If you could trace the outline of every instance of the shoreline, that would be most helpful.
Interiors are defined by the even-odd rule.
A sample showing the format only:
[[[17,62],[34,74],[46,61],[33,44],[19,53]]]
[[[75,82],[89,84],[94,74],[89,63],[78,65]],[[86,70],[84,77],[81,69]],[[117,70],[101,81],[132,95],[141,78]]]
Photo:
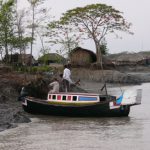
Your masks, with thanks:
[[[0,128],[0,132],[4,130],[16,127],[18,123],[26,123],[31,122],[31,118],[30,120],[31,115],[25,112],[22,108],[21,102],[17,100],[19,95],[19,90],[23,85],[19,81],[19,80],[23,81],[23,75],[11,72],[11,73],[0,72],[1,80],[2,80],[0,84],[0,121],[1,119]],[[108,87],[118,87],[123,85],[124,86],[139,85],[146,82],[150,82],[150,73],[148,72],[138,72],[135,73],[131,72],[125,74],[117,71],[113,71],[115,74],[114,76],[110,78],[110,74],[112,71],[106,71],[105,73],[108,84]],[[88,91],[90,92],[99,92],[103,85],[103,83],[101,83],[101,76],[100,71],[86,70],[84,69],[80,70],[73,70],[72,72],[74,81],[75,80],[79,78],[81,79],[81,88],[90,90]],[[49,79],[45,81],[49,82]],[[33,79],[33,75],[31,78]]]

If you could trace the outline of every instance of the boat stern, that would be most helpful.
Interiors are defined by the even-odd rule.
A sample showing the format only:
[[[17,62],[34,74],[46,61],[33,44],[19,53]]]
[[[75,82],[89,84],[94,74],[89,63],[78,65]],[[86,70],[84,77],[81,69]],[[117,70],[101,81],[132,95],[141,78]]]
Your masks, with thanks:
[[[133,105],[137,105],[141,104],[142,94],[142,89],[135,89],[137,90],[133,89],[128,89],[130,90],[127,90],[123,93],[121,101],[121,105],[131,105],[129,106]]]

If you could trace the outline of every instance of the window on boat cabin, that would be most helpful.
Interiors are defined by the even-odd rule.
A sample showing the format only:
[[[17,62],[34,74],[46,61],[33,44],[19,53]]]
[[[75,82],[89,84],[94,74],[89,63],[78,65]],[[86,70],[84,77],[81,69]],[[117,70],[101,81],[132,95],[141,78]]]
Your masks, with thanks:
[[[56,100],[56,95],[53,95],[52,98],[54,100]]]
[[[66,96],[64,96],[63,95],[62,100],[66,100]]]
[[[73,96],[73,101],[77,101],[77,96]]]
[[[51,95],[49,95],[49,99],[51,99]]]
[[[67,99],[69,101],[71,101],[71,96],[68,96]]]
[[[57,100],[61,100],[61,95],[57,95]]]
[[[100,101],[102,102],[107,101],[107,98],[109,97],[103,96],[105,97],[100,97]]]
[[[106,101],[108,99],[105,97],[100,97],[100,101]]]

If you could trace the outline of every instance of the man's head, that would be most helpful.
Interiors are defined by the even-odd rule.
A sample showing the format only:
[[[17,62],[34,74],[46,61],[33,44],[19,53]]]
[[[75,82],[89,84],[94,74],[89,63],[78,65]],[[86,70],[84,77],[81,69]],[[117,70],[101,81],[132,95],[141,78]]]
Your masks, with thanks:
[[[68,65],[64,65],[64,68],[68,68]]]
[[[71,68],[71,64],[67,64],[63,66],[65,67],[63,68],[67,68],[70,69]]]
[[[57,81],[58,81],[58,79],[56,77],[52,80]]]
[[[67,65],[70,70],[71,68],[71,64],[70,63]]]

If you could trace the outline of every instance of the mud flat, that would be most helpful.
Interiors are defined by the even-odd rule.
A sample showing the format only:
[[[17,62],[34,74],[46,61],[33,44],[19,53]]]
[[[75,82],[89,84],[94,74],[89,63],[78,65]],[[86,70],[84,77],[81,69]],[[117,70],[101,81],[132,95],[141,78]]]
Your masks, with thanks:
[[[0,131],[14,127],[16,127],[18,122],[19,123],[30,122],[30,120],[28,116],[24,113],[22,109],[21,104],[19,101],[17,101],[19,94],[19,89],[20,89],[22,85],[21,85],[23,78],[23,76],[18,74],[14,72],[12,72],[7,68],[3,67],[5,68],[0,68]]]

